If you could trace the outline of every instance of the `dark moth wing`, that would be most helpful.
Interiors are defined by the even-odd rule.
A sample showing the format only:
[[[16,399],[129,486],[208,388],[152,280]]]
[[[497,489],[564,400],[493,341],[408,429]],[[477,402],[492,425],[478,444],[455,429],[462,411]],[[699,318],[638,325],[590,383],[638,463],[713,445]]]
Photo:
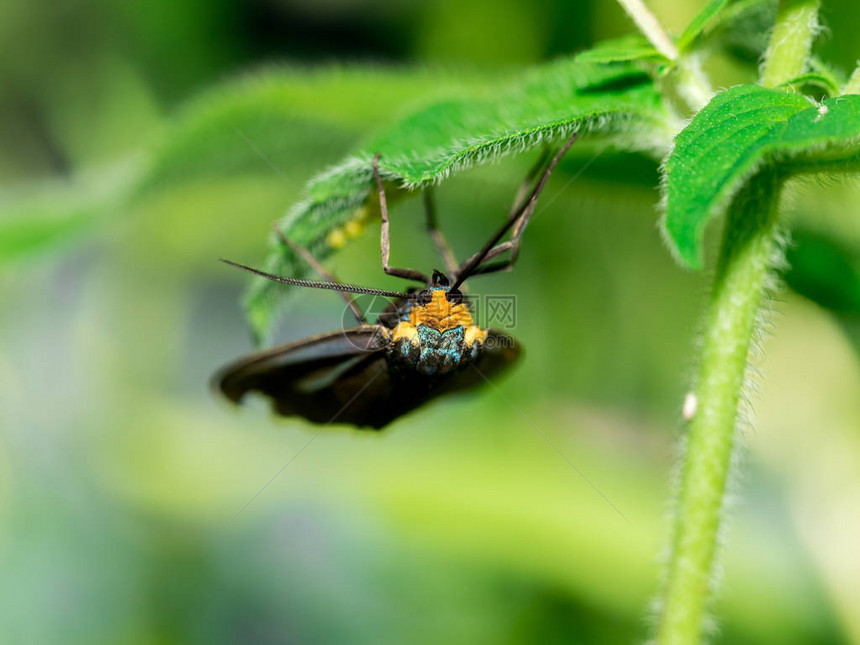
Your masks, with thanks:
[[[490,330],[483,350],[477,361],[456,373],[434,378],[415,372],[392,374],[385,357],[387,334],[385,328],[378,325],[370,325],[320,335],[254,354],[225,367],[215,378],[215,383],[225,396],[238,404],[249,391],[259,392],[270,398],[277,413],[283,416],[299,416],[318,424],[342,423],[378,429],[442,394],[467,390],[484,384],[514,362],[520,354],[520,349],[512,337],[495,330]]]
[[[214,383],[226,397],[238,404],[250,390],[270,397],[277,413],[283,416],[300,416],[318,424],[347,423],[358,425],[373,425],[375,408],[388,398],[390,384],[385,355],[387,331],[378,325],[369,325],[322,334],[253,354],[224,367],[214,378]]]
[[[377,411],[374,426],[378,429],[432,400],[446,394],[462,392],[482,386],[498,376],[515,362],[521,353],[521,349],[514,338],[497,330],[490,329],[481,354],[475,362],[465,365],[457,372],[437,377],[427,377],[416,371],[402,373],[392,380],[390,397],[383,408]]]

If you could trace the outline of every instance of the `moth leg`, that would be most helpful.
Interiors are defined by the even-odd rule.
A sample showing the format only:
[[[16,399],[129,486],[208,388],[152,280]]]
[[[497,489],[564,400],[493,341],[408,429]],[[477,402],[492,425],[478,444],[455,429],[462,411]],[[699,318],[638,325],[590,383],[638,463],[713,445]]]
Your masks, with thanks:
[[[435,200],[432,187],[429,186],[423,190],[423,196],[426,218],[426,229],[434,244],[444,264],[448,276],[453,277],[458,268],[458,264],[454,255],[444,235],[439,228],[436,215]]]
[[[430,282],[429,277],[418,271],[412,269],[392,267],[389,265],[390,245],[389,218],[386,197],[378,167],[378,161],[381,155],[378,152],[373,159],[372,167],[376,182],[378,191],[381,216],[381,257],[383,269],[386,274],[410,280],[421,282],[426,285]]]
[[[496,245],[488,252],[482,263],[487,262],[507,251],[512,251],[511,258],[506,263],[498,263],[475,270],[471,275],[478,275],[511,269],[516,261],[519,252],[520,240],[534,209],[533,202],[530,208],[525,206],[525,200],[529,198],[530,190],[534,183],[535,177],[545,172],[552,159],[549,149],[545,148],[538,160],[530,169],[517,191],[513,204],[509,212],[509,217],[514,217],[519,210],[523,211],[513,226],[511,239]],[[466,266],[475,256],[471,256],[462,265]],[[486,271],[489,267],[494,267],[491,271]]]
[[[544,171],[549,164],[552,158],[550,147],[544,147],[541,154],[535,163],[529,170],[526,176],[520,185],[515,196],[512,206],[509,212],[509,217],[515,215],[523,206],[525,200],[528,196],[536,178]]]
[[[281,231],[276,222],[273,222],[273,229],[280,242],[284,245],[288,247],[298,255],[318,274],[326,281],[342,284],[339,280],[322,265],[307,249],[287,238],[285,234]],[[366,316],[352,296],[345,292],[337,292],[343,300],[360,325],[367,324]]]
[[[473,270],[471,275],[479,275],[511,270],[518,259],[522,236],[534,212],[537,201],[548,179],[560,158],[552,156],[547,148],[532,168],[518,190],[509,217],[513,217],[520,212],[511,229],[511,239],[496,245],[488,252],[477,269]],[[492,263],[488,261],[510,250],[509,260]],[[536,177],[540,177],[536,185],[532,187]],[[474,256],[462,264],[466,266]]]

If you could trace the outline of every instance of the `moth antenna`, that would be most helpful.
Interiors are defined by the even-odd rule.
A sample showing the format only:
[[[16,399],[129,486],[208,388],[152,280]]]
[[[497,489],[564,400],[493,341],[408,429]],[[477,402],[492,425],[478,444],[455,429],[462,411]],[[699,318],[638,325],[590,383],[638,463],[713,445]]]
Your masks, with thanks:
[[[356,285],[333,282],[317,281],[283,277],[272,274],[222,258],[221,262],[275,282],[295,286],[337,291],[350,293],[370,295],[402,299],[410,298],[412,294],[377,289]]]

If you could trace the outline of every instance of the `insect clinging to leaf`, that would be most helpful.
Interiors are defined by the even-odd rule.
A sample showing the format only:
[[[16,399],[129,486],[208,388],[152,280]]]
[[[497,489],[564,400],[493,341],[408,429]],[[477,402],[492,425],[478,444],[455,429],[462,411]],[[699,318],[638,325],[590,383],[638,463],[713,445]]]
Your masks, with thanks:
[[[424,191],[428,231],[444,262],[446,273],[435,269],[430,276],[414,269],[393,267],[389,263],[390,241],[387,201],[378,167],[380,154],[374,156],[372,164],[381,213],[381,260],[384,273],[422,284],[422,288],[399,292],[341,283],[306,250],[275,229],[282,244],[304,259],[324,280],[318,281],[277,276],[232,261],[223,262],[281,284],[338,291],[359,324],[355,327],[325,333],[252,354],[224,367],[213,380],[224,396],[238,403],[250,392],[258,392],[271,399],[275,411],[281,416],[299,416],[319,425],[339,423],[379,429],[442,394],[473,389],[502,372],[520,357],[521,349],[515,339],[502,331],[477,325],[462,290],[466,279],[510,269],[517,260],[522,235],[535,209],[535,205],[553,170],[577,138],[575,132],[553,157],[544,156],[528,175],[505,222],[477,252],[458,265],[437,225],[429,192]],[[350,294],[367,294],[392,299],[390,304],[371,325]],[[508,259],[492,261],[507,251]],[[510,240],[501,241],[510,232]]]

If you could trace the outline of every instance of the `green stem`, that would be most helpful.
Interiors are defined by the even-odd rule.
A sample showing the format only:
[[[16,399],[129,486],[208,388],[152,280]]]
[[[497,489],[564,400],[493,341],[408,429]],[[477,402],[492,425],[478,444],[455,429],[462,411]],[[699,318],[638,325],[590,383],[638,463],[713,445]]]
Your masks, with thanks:
[[[678,80],[678,91],[688,105],[695,113],[702,108],[713,98],[714,92],[710,85],[709,80],[701,68],[699,59],[688,55],[683,59],[679,61],[677,70]]]
[[[659,52],[668,59],[673,61],[677,59],[679,54],[676,46],[653,14],[647,7],[642,0],[618,0],[624,9],[655,48]]]
[[[726,227],[712,295],[696,393],[697,409],[689,427],[669,567],[657,640],[664,645],[691,645],[701,641],[703,618],[713,581],[714,557],[732,456],[738,411],[755,323],[775,249],[779,181],[771,171],[765,171],[755,178],[734,201]]]
[[[772,170],[763,170],[733,200],[726,226],[711,298],[695,396],[696,410],[690,424],[676,507],[676,516],[657,632],[657,642],[663,645],[694,645],[702,641],[704,619],[714,582],[713,573],[718,536],[722,521],[726,487],[733,458],[737,420],[750,347],[771,264],[776,250],[777,211],[781,180]],[[772,35],[763,72],[763,85],[776,86],[802,74],[817,25],[818,0],[780,0],[776,23]]]
[[[677,68],[674,77],[673,88],[683,100],[687,106],[696,112],[706,105],[714,94],[707,77],[702,71],[698,60],[694,57],[686,57],[680,60],[677,46],[642,0],[617,0],[634,21],[639,29],[659,52],[669,60],[677,62]]]
[[[817,16],[821,0],[780,0],[775,25],[769,41],[761,82],[766,87],[776,87],[801,75],[804,71],[813,40],[818,30]]]

